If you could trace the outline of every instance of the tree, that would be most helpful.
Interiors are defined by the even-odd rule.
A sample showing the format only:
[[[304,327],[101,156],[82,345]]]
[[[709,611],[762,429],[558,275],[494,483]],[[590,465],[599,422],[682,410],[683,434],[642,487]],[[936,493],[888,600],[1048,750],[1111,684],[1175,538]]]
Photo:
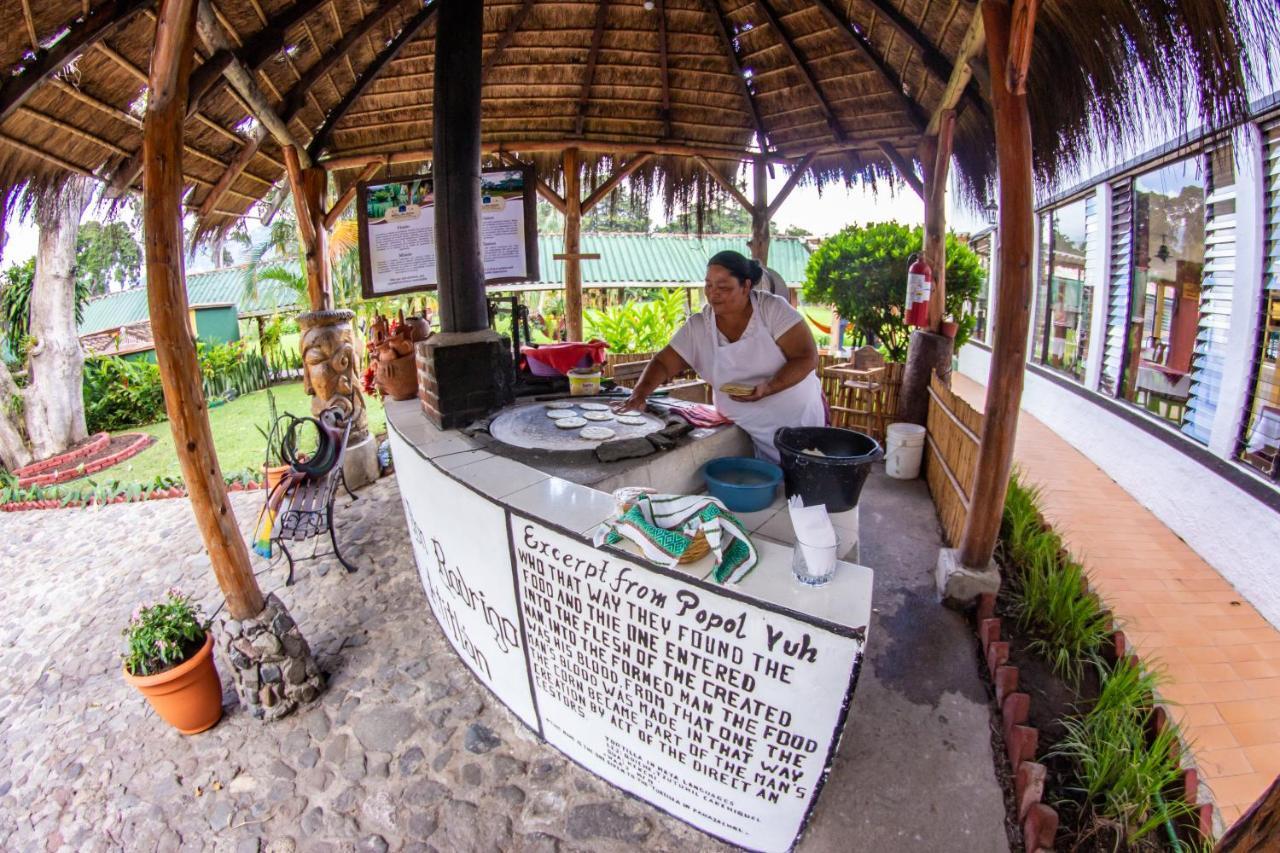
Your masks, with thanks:
[[[849,227],[824,241],[809,259],[804,290],[805,298],[809,301],[834,305],[839,314],[851,322],[859,337],[882,344],[889,359],[899,361],[906,359],[911,328],[903,322],[902,312],[909,255],[921,251],[924,230],[892,222]],[[976,323],[976,317],[964,311],[965,302],[976,299],[984,277],[978,256],[949,233],[946,239],[946,313],[958,321],[957,349],[967,340]]]
[[[719,206],[705,210],[700,231],[704,234],[750,234],[752,230],[751,216],[735,202],[724,206]],[[698,227],[695,214],[689,210],[674,217],[671,221],[656,229],[656,233],[691,233]],[[771,222],[771,231],[775,228]]]
[[[80,225],[76,239],[75,274],[77,283],[83,283],[92,295],[104,294],[112,290],[139,286],[141,282],[141,251],[130,227],[122,221],[104,223],[92,221]]]

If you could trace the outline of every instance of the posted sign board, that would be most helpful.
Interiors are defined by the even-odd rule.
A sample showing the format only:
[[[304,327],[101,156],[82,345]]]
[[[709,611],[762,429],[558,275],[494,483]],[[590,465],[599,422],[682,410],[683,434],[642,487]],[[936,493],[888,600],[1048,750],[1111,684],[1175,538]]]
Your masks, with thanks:
[[[416,557],[431,606],[445,633],[476,676],[549,743],[598,776],[710,834],[755,851],[787,851],[795,844],[827,775],[861,661],[866,632],[818,622],[682,574],[640,564],[619,551],[597,549],[583,537],[523,515],[474,492],[410,448],[393,428],[390,433]],[[496,521],[508,536],[509,552],[497,550],[486,533]]]
[[[359,185],[358,191],[359,238],[363,296],[372,298],[433,288],[438,284],[435,233],[435,204],[433,180],[428,176]],[[536,234],[536,199],[531,169],[500,169],[481,172],[481,240],[486,282],[493,284],[538,280],[539,270]]]

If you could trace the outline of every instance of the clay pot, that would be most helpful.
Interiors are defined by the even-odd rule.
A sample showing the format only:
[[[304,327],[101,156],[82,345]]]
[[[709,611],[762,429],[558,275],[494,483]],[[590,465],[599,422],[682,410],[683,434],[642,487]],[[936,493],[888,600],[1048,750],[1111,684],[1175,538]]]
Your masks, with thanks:
[[[207,730],[217,723],[222,715],[222,691],[212,652],[213,642],[211,634],[207,634],[203,646],[188,660],[168,670],[150,676],[135,676],[123,669],[125,680],[140,691],[160,717],[184,734],[190,735]]]
[[[958,323],[955,321],[945,320],[941,322],[940,329],[941,334],[945,337],[953,339],[955,338],[958,332]]]
[[[284,466],[268,467],[264,466],[264,474],[265,486],[268,491],[272,491],[275,487],[284,477],[289,470],[289,466]]]

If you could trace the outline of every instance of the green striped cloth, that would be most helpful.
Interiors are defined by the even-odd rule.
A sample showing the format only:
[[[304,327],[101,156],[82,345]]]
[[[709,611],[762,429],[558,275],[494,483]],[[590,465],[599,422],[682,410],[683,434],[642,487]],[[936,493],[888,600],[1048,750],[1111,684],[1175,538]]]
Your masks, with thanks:
[[[717,565],[704,577],[720,583],[739,583],[758,563],[758,554],[744,526],[715,498],[703,495],[639,495],[628,512],[605,521],[595,533],[595,545],[615,545],[625,538],[636,543],[650,560],[669,567],[675,566],[700,531],[704,534]]]

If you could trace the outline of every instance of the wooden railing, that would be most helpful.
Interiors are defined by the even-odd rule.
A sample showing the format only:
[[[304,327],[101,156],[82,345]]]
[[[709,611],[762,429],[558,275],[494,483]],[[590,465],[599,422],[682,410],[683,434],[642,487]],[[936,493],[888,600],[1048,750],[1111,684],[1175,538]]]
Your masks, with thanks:
[[[945,385],[935,373],[930,384],[924,464],[927,483],[949,542],[954,545],[960,541],[967,518],[978,460],[984,417]]]

